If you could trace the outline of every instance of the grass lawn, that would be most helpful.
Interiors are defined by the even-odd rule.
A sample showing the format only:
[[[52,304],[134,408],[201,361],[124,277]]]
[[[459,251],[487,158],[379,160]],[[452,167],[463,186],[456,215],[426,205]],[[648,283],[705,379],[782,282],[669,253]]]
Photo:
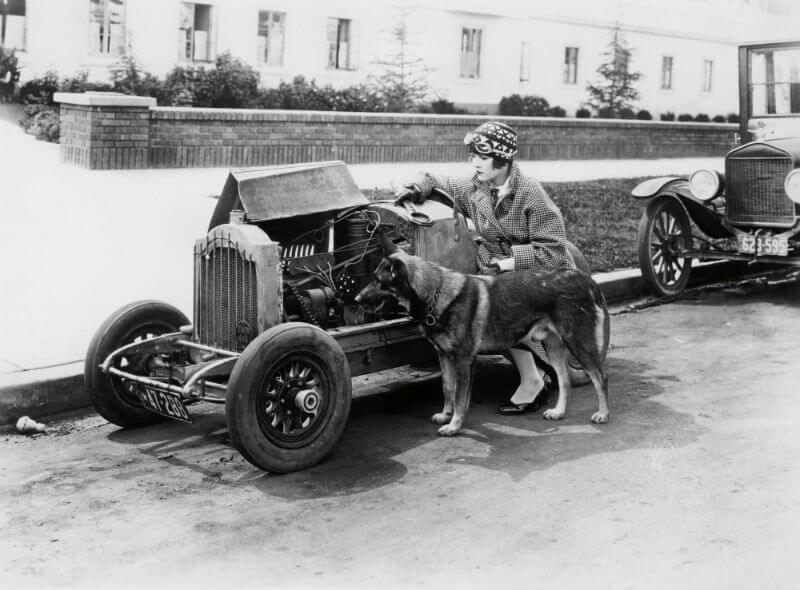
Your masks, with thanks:
[[[577,182],[551,183],[543,185],[564,216],[567,236],[584,254],[593,272],[599,272],[638,267],[636,247],[637,228],[644,206],[642,202],[630,196],[630,191],[645,178],[624,178]]]

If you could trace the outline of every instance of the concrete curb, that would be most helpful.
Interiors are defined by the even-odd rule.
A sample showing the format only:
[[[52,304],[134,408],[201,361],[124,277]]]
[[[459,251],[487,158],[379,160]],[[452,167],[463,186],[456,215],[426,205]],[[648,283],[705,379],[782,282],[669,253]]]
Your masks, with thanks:
[[[83,380],[83,361],[58,366],[0,375],[0,425],[14,423],[20,416],[27,415],[38,419],[56,413],[85,408],[91,405]],[[642,296],[646,291],[639,269],[627,269],[594,275],[608,302],[617,302]],[[752,273],[769,267],[761,266],[748,268],[746,263],[736,261],[703,263],[692,269],[692,280],[690,286],[714,282]]]

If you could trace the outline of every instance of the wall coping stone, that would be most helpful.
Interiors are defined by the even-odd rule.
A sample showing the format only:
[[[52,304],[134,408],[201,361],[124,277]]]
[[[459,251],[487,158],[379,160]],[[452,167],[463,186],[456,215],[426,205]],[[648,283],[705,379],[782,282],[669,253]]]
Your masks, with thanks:
[[[151,108],[156,106],[157,102],[155,98],[151,97],[134,96],[113,92],[91,92],[79,93],[55,92],[53,98],[54,101],[59,103],[83,106],[102,106],[125,107],[138,107]]]
[[[712,123],[625,119],[612,119],[557,117],[536,117],[473,115],[455,115],[408,113],[364,113],[356,112],[262,109],[216,108],[184,107],[159,107],[155,106],[150,109],[152,119],[157,120],[284,121],[323,122],[345,122],[449,125],[467,127],[476,126],[482,122],[490,120],[498,120],[508,122],[511,126],[572,127],[593,127],[640,128],[667,127],[705,129],[738,129],[738,124],[730,123]]]

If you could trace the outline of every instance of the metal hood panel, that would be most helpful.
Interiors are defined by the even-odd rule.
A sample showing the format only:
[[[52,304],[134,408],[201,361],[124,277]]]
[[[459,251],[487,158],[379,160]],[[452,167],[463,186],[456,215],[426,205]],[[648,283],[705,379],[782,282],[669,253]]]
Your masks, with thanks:
[[[367,206],[369,202],[356,185],[344,163],[338,161],[231,170],[219,201],[232,203],[239,202],[244,210],[248,221],[256,222],[289,218],[316,213],[333,212],[356,206]]]

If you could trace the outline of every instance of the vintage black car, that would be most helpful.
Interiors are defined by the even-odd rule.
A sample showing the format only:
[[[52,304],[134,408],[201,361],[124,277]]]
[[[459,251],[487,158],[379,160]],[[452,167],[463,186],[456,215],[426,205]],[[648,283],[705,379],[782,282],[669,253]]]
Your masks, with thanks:
[[[658,296],[677,296],[688,284],[693,260],[740,260],[800,266],[800,113],[800,41],[743,45],[739,49],[740,128],[737,145],[725,155],[724,173],[716,170],[699,170],[687,177],[666,177],[650,179],[636,186],[631,194],[636,198],[649,200],[640,221],[637,247],[642,276],[647,287]]]

